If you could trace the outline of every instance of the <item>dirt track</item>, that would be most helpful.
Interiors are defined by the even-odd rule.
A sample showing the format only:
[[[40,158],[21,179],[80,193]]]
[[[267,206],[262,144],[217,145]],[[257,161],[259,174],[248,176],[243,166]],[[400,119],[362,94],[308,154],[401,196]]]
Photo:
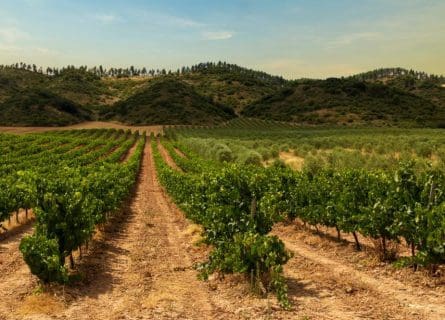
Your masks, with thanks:
[[[378,267],[360,268],[361,263],[366,263],[364,259],[368,253],[355,253],[352,244],[348,245],[333,242],[328,239],[323,239],[302,228],[297,228],[293,225],[276,225],[273,233],[279,236],[285,243],[286,247],[294,253],[294,257],[285,268],[286,274],[300,278],[302,283],[307,283],[309,287],[315,289],[323,297],[322,301],[333,302],[328,308],[333,308],[335,312],[339,311],[349,313],[339,318],[370,319],[445,319],[445,309],[443,305],[445,298],[444,293],[430,288],[415,287],[411,285],[410,279],[406,278],[401,281],[397,280],[389,273],[382,272]],[[354,261],[355,255],[362,257],[361,262]],[[413,272],[410,270],[403,270],[408,274]],[[431,283],[434,279],[428,279]]]

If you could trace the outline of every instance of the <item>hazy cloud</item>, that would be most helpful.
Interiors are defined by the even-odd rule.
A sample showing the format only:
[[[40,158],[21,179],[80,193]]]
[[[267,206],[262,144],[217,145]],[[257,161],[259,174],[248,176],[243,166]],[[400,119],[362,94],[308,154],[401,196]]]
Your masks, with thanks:
[[[165,21],[172,25],[173,25],[186,28],[191,27],[200,27],[205,25],[201,23],[194,20],[180,17],[174,16],[164,16]]]
[[[7,52],[16,52],[20,50],[20,48],[14,45],[7,44],[1,43],[0,44],[0,51]]]
[[[17,42],[19,40],[25,39],[29,37],[29,35],[25,32],[15,27],[0,27],[0,40],[4,42],[11,43]]]
[[[55,50],[43,47],[34,47],[36,48],[32,48],[36,51],[36,53],[47,56],[54,56],[59,55],[59,52]]]
[[[343,34],[327,42],[328,46],[328,47],[333,48],[349,45],[355,42],[364,40],[368,41],[377,39],[381,37],[381,34],[377,32],[359,32],[357,33]]]
[[[104,24],[108,24],[116,22],[120,20],[121,19],[117,16],[113,14],[107,13],[103,14],[98,14],[93,16],[94,20]]]
[[[154,11],[149,11],[145,10],[147,11],[143,11],[135,13],[135,16],[141,18],[144,22],[152,25],[161,26],[173,27],[180,28],[196,28],[205,26],[205,24],[195,20],[185,17],[178,16],[172,15],[166,13]]]
[[[233,37],[234,33],[229,31],[218,31],[216,32],[202,32],[202,37],[206,40],[225,40],[229,39]]]

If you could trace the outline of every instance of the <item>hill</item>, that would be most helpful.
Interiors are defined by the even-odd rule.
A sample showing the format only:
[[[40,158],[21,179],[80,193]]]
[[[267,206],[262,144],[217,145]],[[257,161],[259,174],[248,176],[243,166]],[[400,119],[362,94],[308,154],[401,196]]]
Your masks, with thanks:
[[[428,74],[424,72],[411,70],[400,68],[382,68],[353,76],[353,78],[375,83],[380,83],[412,93],[430,101],[439,106],[442,112],[445,112],[445,77],[443,76]]]
[[[40,89],[23,89],[12,94],[0,103],[0,125],[9,126],[62,126],[77,123],[91,119],[89,112],[77,104],[69,100],[59,96],[51,92]]]
[[[175,79],[167,78],[151,82],[137,92],[126,99],[118,102],[110,108],[104,109],[102,117],[107,120],[116,120],[128,124],[136,125],[161,124],[177,124],[210,125],[219,123],[236,117],[232,109],[216,103],[210,99],[198,94],[191,86],[184,82]]]
[[[47,81],[47,77],[41,74],[34,72],[26,70],[11,68],[0,68],[0,102],[5,100],[12,95],[22,90],[29,88],[33,88],[45,86]]]
[[[7,126],[55,126],[72,124],[84,121],[91,118],[90,112],[85,109],[80,105],[48,89],[51,81],[47,76],[39,73],[20,69],[0,68],[0,124]]]
[[[91,109],[96,109],[100,106],[106,105],[113,101],[113,94],[100,77],[86,70],[86,68],[79,68],[69,67],[62,70],[56,75],[49,77],[49,80],[47,84],[47,88],[52,91],[67,99],[74,101],[79,104]]]
[[[196,91],[218,103],[228,106],[234,109],[237,114],[241,112],[246,106],[266,96],[275,92],[287,84],[289,82],[278,76],[273,76],[264,72],[244,68],[234,64],[230,64],[223,62],[213,63],[209,62],[203,63],[181,70],[179,78],[193,86]]]
[[[440,116],[439,108],[432,102],[416,95],[381,83],[373,83],[352,79],[343,79],[332,78],[325,80],[307,80],[299,81],[274,94],[268,96],[249,106],[242,112],[242,116],[283,121],[291,121],[309,124],[345,124],[400,125],[413,125],[417,126],[430,125],[436,125],[445,119]]]
[[[82,67],[47,68],[45,72],[40,68],[22,63],[9,66],[0,66],[0,122],[10,124],[41,125],[79,122],[86,118],[121,121],[130,124],[176,124],[218,124],[236,116],[294,122],[312,125],[326,124],[414,126],[445,126],[445,77],[399,68],[378,69],[346,78],[321,80],[305,80],[287,81],[281,77],[223,62],[209,62],[181,68],[175,71],[161,69],[113,68],[105,69],[101,66],[92,68]],[[36,120],[24,116],[30,104],[30,96],[37,100],[39,106]],[[65,114],[65,105],[70,105],[78,111]],[[21,119],[13,119],[14,113],[21,115]]]

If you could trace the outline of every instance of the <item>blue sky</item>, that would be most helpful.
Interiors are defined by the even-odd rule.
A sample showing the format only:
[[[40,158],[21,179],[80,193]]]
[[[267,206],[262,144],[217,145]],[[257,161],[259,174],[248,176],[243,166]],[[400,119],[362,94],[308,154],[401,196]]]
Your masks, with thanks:
[[[81,65],[127,66],[132,65],[153,68],[175,68],[204,61],[226,61],[284,76],[288,78],[338,76],[365,71],[379,67],[394,66],[406,67],[433,73],[445,74],[445,0],[226,0],[222,1],[184,0],[107,0],[0,0],[0,62],[5,64],[20,61],[46,66]]]

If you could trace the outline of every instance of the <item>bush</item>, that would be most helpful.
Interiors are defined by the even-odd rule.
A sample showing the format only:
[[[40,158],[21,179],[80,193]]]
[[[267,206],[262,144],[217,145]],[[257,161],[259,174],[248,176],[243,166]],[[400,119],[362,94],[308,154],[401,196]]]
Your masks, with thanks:
[[[45,283],[52,282],[66,283],[68,280],[68,275],[63,263],[64,257],[61,257],[59,253],[59,247],[56,239],[49,239],[42,235],[35,234],[23,238],[20,244],[20,251],[22,252],[25,261],[31,269],[31,273],[35,275]]]
[[[232,151],[227,145],[221,144],[219,144],[215,146],[216,149],[215,154],[218,161],[223,162],[231,162],[234,160],[234,156]]]
[[[314,174],[321,170],[325,167],[325,164],[323,160],[319,157],[318,157],[310,154],[306,156],[304,163],[304,170]]]
[[[240,155],[240,159],[241,163],[248,165],[250,165],[248,164],[260,166],[262,161],[262,156],[258,152],[249,150],[249,151],[246,152]]]
[[[257,149],[257,152],[261,154],[263,160],[266,161],[273,157],[272,154],[271,150],[265,147],[261,147]]]

